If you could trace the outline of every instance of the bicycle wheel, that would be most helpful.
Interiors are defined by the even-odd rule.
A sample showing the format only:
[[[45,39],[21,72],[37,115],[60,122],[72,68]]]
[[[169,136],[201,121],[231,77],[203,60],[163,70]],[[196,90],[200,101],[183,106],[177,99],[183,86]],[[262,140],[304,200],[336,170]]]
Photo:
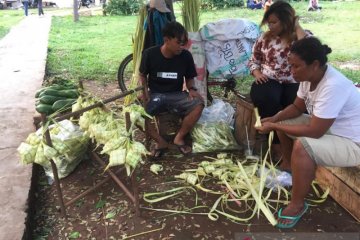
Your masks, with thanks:
[[[124,92],[128,90],[128,87],[130,84],[133,73],[133,54],[130,54],[124,58],[119,67],[117,77],[119,86],[122,92]]]

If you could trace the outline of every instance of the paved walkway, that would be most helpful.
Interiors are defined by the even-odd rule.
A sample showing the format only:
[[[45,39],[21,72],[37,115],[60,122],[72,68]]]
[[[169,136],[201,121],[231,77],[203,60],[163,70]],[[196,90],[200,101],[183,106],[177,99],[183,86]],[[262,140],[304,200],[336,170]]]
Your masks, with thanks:
[[[0,240],[18,240],[22,238],[24,233],[28,194],[29,192],[31,177],[31,165],[24,166],[19,163],[19,156],[16,149],[27,136],[27,135],[35,130],[33,123],[33,117],[35,113],[35,101],[34,97],[36,90],[40,88],[44,78],[47,53],[48,34],[50,29],[51,21],[51,16],[40,17],[36,16],[29,16],[23,20],[16,26],[0,41],[0,111],[0,204],[1,208],[0,219]]]

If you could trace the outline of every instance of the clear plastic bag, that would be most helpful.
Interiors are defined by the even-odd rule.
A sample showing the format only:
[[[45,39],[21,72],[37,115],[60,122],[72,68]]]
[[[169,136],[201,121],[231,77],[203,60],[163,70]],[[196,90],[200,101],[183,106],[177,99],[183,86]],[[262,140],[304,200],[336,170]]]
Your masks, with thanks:
[[[57,152],[57,156],[53,158],[55,165],[56,163],[59,179],[63,178],[69,175],[84,158],[87,151],[88,147],[89,138],[85,136],[84,132],[80,128],[80,127],[68,120],[64,120],[55,124],[54,124],[49,127],[51,135],[51,139],[54,146],[54,148]],[[47,161],[39,165],[42,165],[48,178],[49,183],[52,183],[54,178],[53,173],[51,166],[50,161]],[[41,128],[35,133],[39,136],[42,136],[42,129]]]
[[[266,174],[266,179],[265,183],[267,188],[272,188],[278,186],[287,187],[292,186],[292,175],[289,173],[285,171],[281,171],[277,169],[274,170],[276,171],[271,171],[267,168],[265,168],[263,174]],[[261,173],[260,170],[259,168],[258,174],[260,177]]]
[[[217,150],[231,150],[238,149],[239,147],[233,135],[232,126],[235,111],[233,107],[228,103],[218,99],[215,99],[212,105],[204,109],[202,114],[200,118],[191,133],[193,141],[193,152],[213,152]]]
[[[204,108],[204,109],[200,118],[198,121],[199,124],[209,123],[224,122],[230,125],[232,123],[235,111],[233,107],[230,104],[219,99],[214,99],[212,104],[208,107]]]

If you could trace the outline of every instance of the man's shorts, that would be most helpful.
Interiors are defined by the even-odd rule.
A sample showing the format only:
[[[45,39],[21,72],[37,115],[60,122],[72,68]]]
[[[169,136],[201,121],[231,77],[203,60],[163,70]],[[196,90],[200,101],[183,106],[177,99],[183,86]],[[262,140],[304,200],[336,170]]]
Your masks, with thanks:
[[[356,143],[349,139],[340,136],[334,135],[329,131],[321,137],[317,139],[308,137],[298,137],[288,136],[294,139],[298,139],[302,144],[309,155],[315,161],[317,165],[327,166],[342,167],[348,167],[360,165],[360,143]],[[304,114],[296,118],[287,120],[281,122],[281,124],[293,125],[306,124],[310,122],[310,116],[305,114]]]
[[[196,98],[190,99],[188,92],[177,92],[173,93],[154,93],[150,95],[150,100],[146,107],[146,112],[152,116],[157,115],[164,112],[169,112],[181,116],[185,116],[189,114],[196,106],[200,105],[204,105],[203,100]]]

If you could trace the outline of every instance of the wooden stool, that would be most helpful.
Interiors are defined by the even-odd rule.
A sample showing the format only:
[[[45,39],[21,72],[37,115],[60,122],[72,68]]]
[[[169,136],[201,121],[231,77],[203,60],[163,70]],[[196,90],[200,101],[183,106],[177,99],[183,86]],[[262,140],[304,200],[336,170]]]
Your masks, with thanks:
[[[324,190],[328,187],[330,188],[330,196],[338,203],[350,213],[359,223],[360,221],[360,166],[343,168],[335,167],[326,167],[318,166],[316,173],[316,179]]]
[[[244,145],[247,139],[251,141],[255,141],[256,137],[256,131],[254,127],[255,121],[256,121],[254,111],[254,107],[250,99],[251,98],[242,99],[238,98],[236,105],[235,120],[235,138],[240,146]]]

